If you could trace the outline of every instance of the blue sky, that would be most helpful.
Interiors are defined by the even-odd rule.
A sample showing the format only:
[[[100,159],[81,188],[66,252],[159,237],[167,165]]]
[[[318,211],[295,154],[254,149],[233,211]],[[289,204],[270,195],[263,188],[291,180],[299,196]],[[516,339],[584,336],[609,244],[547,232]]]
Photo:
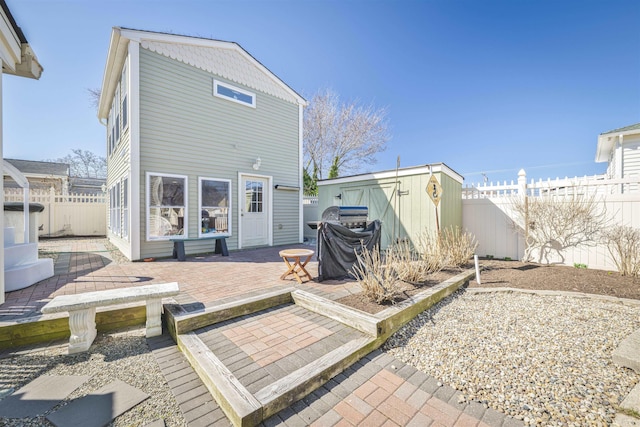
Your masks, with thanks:
[[[235,41],[308,100],[320,89],[331,88],[345,101],[356,101],[387,109],[391,139],[385,152],[364,171],[394,169],[399,155],[403,166],[443,162],[464,176],[468,183],[481,181],[483,171],[491,181],[516,179],[518,169],[525,168],[530,179],[603,173],[607,165],[594,163],[598,133],[640,122],[640,1],[634,0],[543,0],[307,1],[111,0],[6,0],[9,7],[45,69],[39,82],[4,75],[4,157],[38,160],[62,157],[78,147],[105,156],[105,132],[90,104],[87,89],[101,86],[111,27],[118,26]]]

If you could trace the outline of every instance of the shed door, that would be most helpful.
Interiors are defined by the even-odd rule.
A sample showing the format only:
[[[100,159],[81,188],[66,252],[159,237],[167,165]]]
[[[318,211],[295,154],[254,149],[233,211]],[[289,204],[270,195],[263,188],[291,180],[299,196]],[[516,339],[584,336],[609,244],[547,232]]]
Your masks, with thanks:
[[[242,176],[241,188],[245,190],[242,195],[240,215],[241,227],[241,247],[269,245],[269,202],[269,187],[267,178],[252,176]]]

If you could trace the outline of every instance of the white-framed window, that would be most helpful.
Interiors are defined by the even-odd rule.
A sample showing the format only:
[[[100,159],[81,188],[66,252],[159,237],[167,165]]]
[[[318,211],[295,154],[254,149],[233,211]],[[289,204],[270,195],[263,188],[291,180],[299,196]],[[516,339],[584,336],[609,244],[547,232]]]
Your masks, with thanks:
[[[126,131],[128,124],[128,78],[127,67],[128,63],[126,61],[122,71],[120,83],[121,103],[121,112],[122,132]]]
[[[120,181],[119,181],[110,187],[109,192],[109,229],[113,234],[124,238],[128,238],[129,230],[128,205],[128,178],[124,178]]]
[[[200,219],[199,236],[201,237],[213,234],[218,234],[231,235],[231,181],[226,179],[222,179],[199,177],[199,203]]]
[[[118,235],[122,234],[121,233],[121,217],[122,219],[121,212],[121,183],[118,181],[114,187],[115,201],[115,217],[114,228],[113,232]]]
[[[230,101],[254,108],[256,108],[256,94],[234,86],[214,79],[213,82],[213,95]]]
[[[115,190],[113,186],[109,188],[109,229],[113,232],[114,228],[115,214],[114,210],[115,206],[115,193],[114,195]]]
[[[146,220],[147,240],[165,240],[177,235],[187,236],[188,222],[187,208],[188,182],[187,176],[149,172],[146,172],[146,179],[147,222]]]
[[[115,132],[114,143],[116,147],[119,144],[120,140],[120,110],[121,106],[120,99],[120,86],[118,85],[115,93],[113,107],[115,111],[115,115],[114,130]]]
[[[108,150],[108,154],[111,155],[113,151],[114,147],[114,113],[113,104],[112,102],[112,107],[109,113],[107,125],[107,130]]]
[[[121,186],[120,182],[118,182],[112,186],[109,191],[109,198],[110,202],[109,207],[109,227],[112,233],[116,235],[120,235],[121,233]]]
[[[121,236],[124,238],[128,238],[129,234],[129,211],[128,207],[129,203],[128,196],[129,191],[128,188],[128,178],[124,178],[122,181],[122,185],[121,189],[122,195],[122,221]]]

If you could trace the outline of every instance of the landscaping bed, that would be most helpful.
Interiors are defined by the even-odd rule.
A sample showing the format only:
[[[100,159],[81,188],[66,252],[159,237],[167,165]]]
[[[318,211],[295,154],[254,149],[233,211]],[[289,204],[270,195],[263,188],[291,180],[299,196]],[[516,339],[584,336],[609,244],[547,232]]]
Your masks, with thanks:
[[[484,259],[479,261],[481,266],[481,286],[474,280],[470,281],[469,287],[504,287],[537,290],[550,290],[588,293],[623,298],[640,299],[640,277],[622,276],[618,272],[559,265],[550,265],[490,259]],[[474,268],[474,264],[470,263],[461,268],[446,269],[429,275],[427,280],[422,284],[403,283],[402,296],[394,302],[399,302],[414,295],[455,275],[466,269]],[[337,300],[343,304],[370,313],[374,314],[390,306],[393,303],[379,304],[369,301],[361,292]]]
[[[545,265],[515,261],[491,260],[481,260],[482,269],[481,276],[481,286],[474,280],[470,282],[469,287],[506,287],[537,290],[548,290],[578,292],[610,296],[621,298],[640,299],[640,277],[622,276],[616,271],[609,271],[558,265]]]

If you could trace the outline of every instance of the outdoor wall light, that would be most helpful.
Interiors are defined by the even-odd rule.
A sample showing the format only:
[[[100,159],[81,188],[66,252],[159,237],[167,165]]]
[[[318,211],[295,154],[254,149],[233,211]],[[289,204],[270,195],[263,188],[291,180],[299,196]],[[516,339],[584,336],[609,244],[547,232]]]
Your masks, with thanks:
[[[261,165],[261,161],[260,157],[258,157],[252,167],[253,167],[254,170],[259,170],[259,169]]]

